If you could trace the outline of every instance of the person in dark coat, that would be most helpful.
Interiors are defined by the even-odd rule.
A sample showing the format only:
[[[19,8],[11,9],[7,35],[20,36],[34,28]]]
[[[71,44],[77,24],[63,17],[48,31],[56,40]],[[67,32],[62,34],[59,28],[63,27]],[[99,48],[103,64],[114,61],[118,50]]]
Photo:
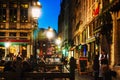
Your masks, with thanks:
[[[99,55],[95,55],[93,62],[93,66],[94,74],[94,79],[97,80],[98,80],[99,76]]]
[[[108,63],[108,54],[106,50],[102,49],[100,55],[99,56],[100,66],[99,77],[102,79],[104,79],[105,75],[104,74],[106,70],[107,69],[109,64]]]
[[[25,72],[31,72],[33,70],[31,64],[27,61],[23,61],[22,66],[22,71]]]
[[[70,64],[69,62],[70,68],[71,80],[75,80],[75,71],[76,65],[76,61],[73,56],[72,58],[71,56],[70,60]]]
[[[14,73],[14,70],[12,66],[12,61],[7,61],[4,66],[5,66],[4,69],[4,71],[13,71]]]

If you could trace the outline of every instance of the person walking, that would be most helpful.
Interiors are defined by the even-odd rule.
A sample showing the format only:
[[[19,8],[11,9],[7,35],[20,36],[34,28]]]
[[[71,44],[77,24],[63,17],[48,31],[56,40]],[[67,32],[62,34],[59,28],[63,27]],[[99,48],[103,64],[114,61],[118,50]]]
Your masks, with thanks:
[[[99,55],[95,55],[93,62],[93,66],[94,74],[94,80],[98,80],[99,76],[99,66],[100,68],[99,63]]]
[[[102,78],[99,80],[105,80],[105,75],[104,74],[106,70],[108,67],[108,55],[105,50],[101,50],[100,59],[99,58],[100,62],[100,73],[99,77]]]
[[[70,60],[70,64],[69,62],[70,68],[70,73],[71,79],[69,80],[75,80],[75,71],[76,65],[76,61],[73,56],[72,58],[71,56]]]

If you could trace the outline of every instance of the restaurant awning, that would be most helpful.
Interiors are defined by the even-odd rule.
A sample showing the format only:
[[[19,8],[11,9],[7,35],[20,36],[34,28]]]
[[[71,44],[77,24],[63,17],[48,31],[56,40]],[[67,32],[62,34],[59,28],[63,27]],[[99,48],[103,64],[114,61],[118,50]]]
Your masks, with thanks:
[[[14,44],[26,44],[30,43],[30,40],[12,40],[14,39],[10,40],[2,40],[4,39],[0,40],[0,44],[4,44],[6,42],[10,42]]]

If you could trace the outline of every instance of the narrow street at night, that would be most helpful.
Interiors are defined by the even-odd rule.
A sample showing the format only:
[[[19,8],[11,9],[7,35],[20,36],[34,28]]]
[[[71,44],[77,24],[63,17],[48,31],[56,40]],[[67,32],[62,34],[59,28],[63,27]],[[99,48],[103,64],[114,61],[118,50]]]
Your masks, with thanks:
[[[0,0],[0,80],[120,80],[120,0]]]

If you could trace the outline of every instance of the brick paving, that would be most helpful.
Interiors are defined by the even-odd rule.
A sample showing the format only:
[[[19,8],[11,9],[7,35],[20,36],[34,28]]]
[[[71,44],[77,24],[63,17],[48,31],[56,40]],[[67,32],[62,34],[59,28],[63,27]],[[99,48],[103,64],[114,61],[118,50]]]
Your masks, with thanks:
[[[75,80],[94,80],[93,76],[91,76],[88,74],[81,74],[81,75],[76,72],[75,75]],[[64,79],[54,79],[57,80],[66,80]],[[65,79],[68,80],[70,79]]]
[[[94,80],[93,76],[90,75],[92,74],[79,74],[77,69],[75,72],[75,80]],[[68,72],[66,68],[64,68],[64,72]],[[68,80],[70,79],[65,79]],[[63,78],[63,80],[64,80],[64,79]]]
[[[81,74],[81,75],[77,73],[75,75],[75,80],[94,80],[93,76],[91,76],[87,74]]]

